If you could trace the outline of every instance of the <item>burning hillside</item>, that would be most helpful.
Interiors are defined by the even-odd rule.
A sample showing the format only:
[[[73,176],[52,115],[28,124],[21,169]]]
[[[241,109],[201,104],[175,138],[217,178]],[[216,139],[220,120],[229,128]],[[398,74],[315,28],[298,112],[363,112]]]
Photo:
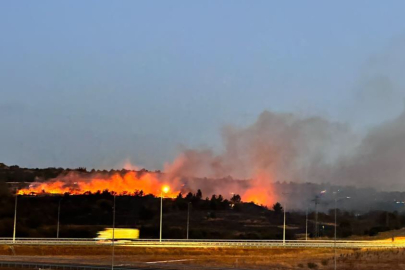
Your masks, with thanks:
[[[19,190],[17,194],[26,195],[35,195],[43,193],[52,194],[64,194],[66,193],[74,195],[101,192],[106,190],[121,195],[133,195],[140,192],[147,194],[159,195],[163,186],[165,186],[165,182],[160,179],[156,173],[142,173],[140,174],[134,171],[130,171],[123,175],[116,173],[111,176],[99,173],[84,176],[74,172],[72,172],[64,176],[44,182],[35,182],[29,185],[29,187]],[[180,192],[180,188],[175,185],[171,185],[171,189],[169,191],[165,192],[167,197],[174,197]]]
[[[69,194],[74,195],[80,195],[108,191],[120,195],[152,194],[160,197],[163,187],[171,187],[168,191],[164,191],[166,197],[176,197],[180,192],[184,195],[190,192],[195,193],[201,188],[208,197],[215,194],[230,198],[234,194],[240,194],[243,201],[266,205],[270,205],[276,201],[271,189],[261,189],[254,187],[258,180],[235,180],[229,177],[220,179],[173,177],[169,178],[168,174],[145,171],[116,171],[112,173],[104,172],[86,172],[70,171],[55,178],[44,181],[33,182],[28,186],[18,190],[18,194],[23,195]]]

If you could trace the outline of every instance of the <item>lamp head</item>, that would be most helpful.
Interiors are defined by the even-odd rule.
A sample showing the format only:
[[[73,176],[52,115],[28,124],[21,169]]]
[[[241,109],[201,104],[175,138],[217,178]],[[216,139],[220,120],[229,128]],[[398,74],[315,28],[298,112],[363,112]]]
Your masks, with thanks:
[[[166,185],[162,187],[162,192],[164,193],[168,193],[170,189],[170,187]]]

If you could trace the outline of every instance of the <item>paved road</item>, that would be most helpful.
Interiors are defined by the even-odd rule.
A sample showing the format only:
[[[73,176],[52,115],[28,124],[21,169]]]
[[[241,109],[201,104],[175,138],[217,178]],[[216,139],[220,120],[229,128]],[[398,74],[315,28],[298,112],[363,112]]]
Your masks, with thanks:
[[[196,248],[219,247],[242,248],[261,248],[282,247],[331,248],[335,247],[340,248],[405,248],[405,242],[379,241],[349,241],[339,240],[335,242],[332,240],[291,240],[284,243],[280,240],[172,240],[164,240],[161,242],[155,239],[140,239],[136,240],[118,240],[113,243],[117,246],[140,247],[185,247]],[[0,245],[72,245],[95,246],[107,246],[112,244],[110,240],[82,239],[72,239],[31,238],[19,238],[14,242],[9,238],[0,238]]]

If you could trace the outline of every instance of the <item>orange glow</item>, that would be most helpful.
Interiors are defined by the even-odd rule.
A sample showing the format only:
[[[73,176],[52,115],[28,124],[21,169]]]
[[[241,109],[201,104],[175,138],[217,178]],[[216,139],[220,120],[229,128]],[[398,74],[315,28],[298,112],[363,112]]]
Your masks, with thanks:
[[[168,193],[170,191],[170,187],[166,185],[162,187],[162,189],[163,193]]]
[[[252,188],[248,190],[247,190],[243,196],[242,197],[243,201],[248,202],[253,202],[258,205],[270,205],[272,202],[273,201],[268,193],[265,189],[261,188]]]
[[[273,190],[272,186],[267,183],[272,183],[271,179],[274,179],[272,175],[267,172],[260,171],[256,173],[256,178],[252,179],[251,186],[242,196],[242,201],[249,202],[253,202],[258,205],[269,206],[273,205],[277,201],[277,197]]]
[[[18,190],[19,195],[57,194],[66,194],[77,195],[107,191],[114,194],[121,195],[133,195],[138,194],[142,191],[143,195],[151,194],[157,197],[163,196],[167,198],[176,198],[181,190],[184,194],[190,191],[194,193],[200,187],[195,187],[191,190],[184,189],[184,184],[177,178],[170,179],[167,175],[158,173],[130,171],[124,174],[116,173],[115,174],[101,173],[84,174],[73,172],[58,177],[45,182],[34,182],[27,188]],[[276,195],[273,191],[271,185],[268,185],[270,177],[265,174],[257,174],[258,176],[250,181],[250,187],[242,192],[238,189],[234,191],[241,196],[242,201],[247,202],[253,202],[259,205],[270,206],[276,202]],[[229,194],[227,190],[221,190],[215,189],[216,194]],[[205,192],[203,186],[201,191]],[[208,197],[213,194],[207,194]]]
[[[137,174],[136,172],[129,172],[122,176],[119,173],[109,176],[99,174],[89,177],[85,177],[72,173],[62,177],[51,180],[47,182],[38,182],[31,184],[28,188],[19,190],[17,194],[24,195],[34,195],[43,193],[52,194],[61,194],[68,193],[74,195],[84,194],[88,192],[93,193],[107,191],[121,195],[133,195],[138,192],[142,191],[144,195],[151,194],[158,196],[160,196],[162,184],[158,176],[158,174],[150,173]],[[169,191],[171,190],[168,186],[164,186],[163,189],[167,197],[176,197],[179,192],[178,190]]]

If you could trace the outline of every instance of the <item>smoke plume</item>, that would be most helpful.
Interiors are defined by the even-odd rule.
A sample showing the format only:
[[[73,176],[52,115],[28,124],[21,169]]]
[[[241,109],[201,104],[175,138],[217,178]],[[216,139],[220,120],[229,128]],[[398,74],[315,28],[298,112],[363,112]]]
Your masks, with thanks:
[[[242,190],[232,186],[233,191],[243,194],[244,199],[266,204],[273,202],[281,195],[273,191],[273,182],[320,183],[326,183],[338,186],[347,185],[376,188],[382,190],[392,190],[405,189],[405,184],[403,180],[405,176],[405,113],[401,114],[397,119],[384,123],[373,128],[362,138],[355,134],[347,124],[332,122],[320,117],[301,117],[297,115],[265,111],[260,115],[255,123],[245,128],[225,127],[222,132],[224,145],[224,151],[218,153],[212,149],[200,150],[186,150],[172,163],[166,165],[167,177],[171,179],[182,177],[205,177],[218,179],[230,176],[239,179],[251,179],[249,188]]]

